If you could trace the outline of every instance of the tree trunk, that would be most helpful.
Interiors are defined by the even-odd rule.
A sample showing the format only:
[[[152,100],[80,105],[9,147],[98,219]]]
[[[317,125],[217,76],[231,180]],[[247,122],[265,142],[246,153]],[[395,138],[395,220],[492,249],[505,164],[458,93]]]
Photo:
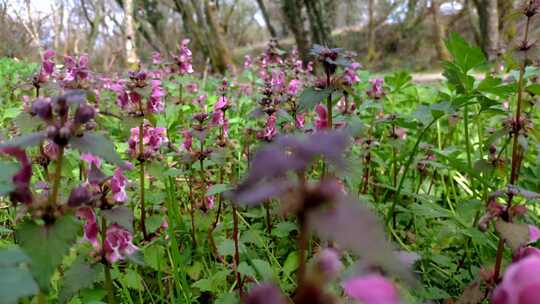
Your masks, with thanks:
[[[450,60],[450,55],[444,43],[445,33],[444,25],[440,19],[439,13],[439,9],[440,3],[436,0],[432,0],[431,5],[431,11],[432,19],[434,26],[434,30],[433,37],[438,59],[441,60]]]
[[[304,22],[305,20],[302,11],[302,0],[282,0],[282,9],[284,17],[288,27],[291,31],[293,33],[300,56],[305,63],[307,63],[309,59],[309,43],[307,32],[304,26]]]
[[[125,45],[126,59],[126,63],[128,67],[133,69],[137,67],[139,63],[139,59],[137,55],[136,44],[136,39],[134,22],[133,18],[134,10],[134,6],[133,0],[124,0],[124,16],[125,38]]]
[[[480,45],[485,54],[491,59],[495,56],[498,50],[499,30],[499,25],[497,4],[497,0],[473,0],[474,4],[476,8],[478,16],[478,27],[479,31]]]
[[[208,24],[210,43],[213,49],[215,49],[217,55],[214,59],[213,65],[219,72],[224,73],[230,66],[235,72],[235,66],[231,55],[230,48],[226,44],[222,28],[220,26],[216,12],[216,5],[208,0],[205,0],[204,5],[206,17],[207,24]]]
[[[376,45],[375,47],[376,41],[376,33],[374,10],[375,0],[368,0],[368,37],[367,60],[371,61],[377,58]]]
[[[258,5],[261,12],[263,16],[264,20],[266,24],[267,29],[269,33],[272,38],[277,38],[277,34],[276,31],[271,23],[266,7],[263,0],[257,0]]]
[[[333,43],[331,33],[331,29],[328,20],[329,19],[328,14],[325,10],[323,5],[322,0],[304,0],[304,2],[308,16],[311,32],[313,43],[315,43],[328,46],[332,46]]]

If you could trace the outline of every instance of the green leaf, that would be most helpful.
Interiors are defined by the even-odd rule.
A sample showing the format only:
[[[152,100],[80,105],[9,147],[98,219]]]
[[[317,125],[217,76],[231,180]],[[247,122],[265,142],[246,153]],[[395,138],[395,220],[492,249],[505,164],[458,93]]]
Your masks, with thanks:
[[[255,270],[249,265],[245,262],[241,262],[238,267],[238,272],[243,275],[247,277],[255,278],[256,276]]]
[[[297,251],[292,251],[287,257],[285,261],[282,269],[285,274],[289,275],[298,269],[299,265],[299,255]]]
[[[20,167],[17,163],[13,162],[5,161],[0,161],[0,168],[2,168],[2,170],[0,170],[0,196],[5,195],[14,190],[14,186],[12,180],[13,177],[17,172],[20,168]]]
[[[273,269],[267,261],[262,260],[258,259],[254,259],[253,261],[252,259],[253,266],[257,273],[262,279],[264,281],[269,281],[274,279],[275,278],[275,274]]]
[[[497,220],[495,223],[495,227],[497,231],[511,249],[515,251],[529,242],[529,226],[526,224],[512,223],[506,222],[502,220]]]
[[[107,138],[103,135],[98,133],[90,133],[86,132],[83,136],[73,138],[69,141],[72,147],[84,153],[85,152],[98,156],[110,163],[121,167],[125,167],[125,162],[121,158],[116,151],[113,143]]]
[[[166,264],[165,248],[162,246],[155,243],[144,249],[144,260],[147,265],[157,271],[163,270]]]
[[[227,292],[229,293],[224,293],[219,295],[217,299],[216,299],[214,303],[217,304],[235,304],[240,303],[237,293],[233,292]]]
[[[288,237],[291,232],[297,229],[297,227],[294,223],[290,222],[281,222],[276,225],[276,226],[272,231],[272,235],[273,235],[279,238],[284,238]]]
[[[313,109],[317,103],[324,101],[333,92],[333,88],[317,89],[309,87],[305,89],[302,93],[299,98],[299,109],[303,111],[308,111]]]
[[[14,138],[0,144],[0,148],[13,147],[17,147],[23,149],[38,144],[45,139],[46,135],[45,132],[37,132],[33,133]]]
[[[50,279],[58,266],[60,265],[63,258],[68,252],[73,243],[76,241],[80,227],[80,224],[73,216],[67,215],[58,219],[54,224],[41,226],[32,221],[28,220],[19,225],[16,231],[16,238],[21,248],[31,258],[31,271],[39,285],[41,290],[48,291],[50,287]]]
[[[36,294],[39,290],[37,285],[29,271],[26,269],[11,266],[13,267],[6,267],[0,268],[1,275],[0,276],[0,303],[6,304],[17,303],[20,298],[30,296]]]
[[[201,292],[208,291],[210,292],[214,291],[213,284],[211,279],[204,278],[194,283],[193,283],[192,287],[198,288]]]
[[[474,47],[469,44],[461,37],[456,33],[451,33],[445,43],[447,48],[453,57],[455,64],[465,73],[474,68],[480,65],[485,62],[485,57],[481,49],[477,47]]]
[[[527,86],[526,90],[531,93],[537,96],[539,96],[540,94],[540,84],[532,84],[528,86]]]
[[[231,189],[232,189],[230,185],[226,184],[215,184],[208,188],[207,193],[206,191],[206,196],[211,196],[225,192]]]
[[[62,288],[60,289],[59,300],[60,303],[65,303],[80,290],[91,287],[98,279],[103,270],[103,264],[98,264],[90,265],[85,260],[85,256],[79,255],[65,274],[63,280]]]
[[[142,279],[138,273],[134,270],[130,268],[126,270],[126,274],[123,276],[121,280],[124,286],[135,290],[142,291],[143,289]]]
[[[114,223],[119,225],[133,233],[133,225],[132,227],[133,219],[133,214],[132,210],[125,206],[119,206],[114,208],[102,211],[102,213],[107,220],[108,224],[112,224]]]
[[[0,267],[4,267],[15,266],[21,263],[30,261],[30,258],[17,246],[13,246],[3,249],[0,250]]]
[[[234,244],[233,240],[229,239],[224,239],[218,246],[218,251],[220,255],[225,256],[232,256],[234,253],[235,247],[234,249]]]

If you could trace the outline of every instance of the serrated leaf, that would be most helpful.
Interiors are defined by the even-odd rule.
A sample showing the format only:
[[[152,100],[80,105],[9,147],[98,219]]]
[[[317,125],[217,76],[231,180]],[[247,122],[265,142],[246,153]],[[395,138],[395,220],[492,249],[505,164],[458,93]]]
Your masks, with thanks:
[[[255,259],[251,261],[251,262],[258,275],[262,278],[263,281],[269,281],[274,279],[275,278],[275,274],[273,269],[267,261],[262,260],[258,259]]]
[[[218,251],[220,255],[225,256],[231,256],[233,255],[235,250],[234,245],[234,241],[230,239],[224,239],[218,246]]]
[[[0,276],[0,303],[7,304],[16,304],[20,298],[30,296],[38,293],[39,289],[31,274],[27,269],[12,266],[8,267],[0,268],[1,275]]]
[[[299,97],[299,109],[302,111],[308,111],[313,109],[317,103],[324,101],[333,92],[333,88],[317,89],[309,87],[304,90]]]
[[[281,222],[276,225],[274,229],[272,229],[272,235],[273,235],[279,238],[284,238],[288,237],[291,232],[295,230],[297,230],[297,225],[291,222]]]
[[[513,223],[506,222],[502,220],[497,220],[495,223],[495,227],[497,231],[500,235],[506,242],[509,247],[514,251],[525,245],[529,242],[529,226],[525,224]]]
[[[104,269],[102,264],[97,264],[91,265],[86,262],[84,255],[79,255],[68,270],[65,272],[63,280],[62,288],[60,289],[59,300],[60,303],[65,303],[78,292],[78,291],[92,286]]]
[[[166,263],[165,248],[157,244],[153,244],[144,249],[144,260],[147,265],[155,270],[159,271],[163,269],[165,267]]]
[[[245,262],[241,262],[238,267],[238,272],[244,276],[248,277],[255,278],[256,274],[254,268],[249,265]]]
[[[127,269],[125,274],[121,279],[123,283],[126,287],[140,291],[144,290],[143,289],[142,279],[140,275],[134,270],[130,268],[128,269]]]
[[[7,141],[0,143],[0,148],[13,147],[17,147],[23,149],[38,144],[46,138],[46,136],[45,132],[37,132],[29,134],[18,137],[13,138]]]
[[[21,263],[30,261],[30,258],[17,246],[13,246],[3,249],[0,250],[0,267],[4,267],[15,266]]]
[[[458,67],[460,67],[463,72],[467,72],[485,62],[485,57],[481,49],[477,47],[474,47],[469,44],[461,37],[456,33],[451,33],[448,38],[445,42],[447,48],[453,57],[454,61]]]
[[[21,248],[31,259],[31,264],[30,268],[33,275],[39,285],[41,290],[48,291],[50,287],[50,279],[62,260],[63,256],[67,254],[72,245],[76,241],[80,227],[80,223],[75,220],[73,216],[67,215],[57,220],[53,225],[42,226],[38,225],[34,222],[29,220],[20,224],[16,231],[16,238]]]
[[[103,135],[98,133],[90,133],[88,132],[83,135],[84,136],[72,138],[70,141],[71,146],[81,152],[86,152],[100,157],[106,161],[110,163],[121,167],[125,167],[125,162],[121,158],[116,151],[113,143],[107,138]]]
[[[133,214],[132,210],[125,206],[119,206],[114,208],[102,211],[102,213],[107,220],[108,224],[112,224],[115,223],[132,232],[133,232]]]

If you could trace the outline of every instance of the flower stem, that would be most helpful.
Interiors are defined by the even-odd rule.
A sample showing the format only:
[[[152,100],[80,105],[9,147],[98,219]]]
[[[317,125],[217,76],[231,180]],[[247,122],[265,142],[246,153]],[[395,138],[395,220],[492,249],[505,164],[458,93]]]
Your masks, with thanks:
[[[515,119],[514,123],[515,125],[513,132],[513,140],[512,155],[510,179],[509,183],[512,185],[516,184],[519,177],[519,172],[521,164],[521,147],[519,144],[519,134],[522,128],[521,123],[522,102],[523,96],[524,77],[527,60],[527,51],[525,50],[525,55],[520,67],[517,91],[517,101]],[[504,250],[504,240],[502,236],[500,236],[496,255],[496,259],[493,277],[495,281],[499,280],[503,254]],[[523,43],[524,45],[528,45],[528,35],[531,17],[527,17]],[[512,205],[513,196],[509,194],[507,204],[507,210],[509,210]],[[509,221],[512,221],[511,216],[509,213]]]
[[[102,248],[102,262],[104,266],[105,278],[105,289],[107,290],[107,294],[108,304],[115,304],[115,301],[112,281],[110,267],[110,265],[105,256],[105,250],[104,252],[105,245],[107,226],[107,220],[103,215],[101,218],[101,226]]]
[[[49,206],[53,206],[53,205],[57,204],[59,188],[61,179],[62,168],[64,155],[64,147],[60,145],[58,157],[56,161],[55,175],[54,175],[52,191],[48,201]]]
[[[145,205],[145,170],[144,149],[144,145],[143,140],[144,136],[143,131],[144,133],[144,122],[141,122],[139,129],[139,170],[140,192],[140,201],[141,215],[140,228],[143,234],[144,240],[148,240],[148,236],[145,223],[146,218]]]
[[[240,262],[239,245],[239,240],[238,236],[239,232],[238,225],[238,214],[237,207],[234,203],[233,206],[233,239],[235,248],[234,259],[234,269],[236,277],[238,289],[240,296],[242,296],[243,292],[242,280],[240,272],[238,271],[238,267]]]

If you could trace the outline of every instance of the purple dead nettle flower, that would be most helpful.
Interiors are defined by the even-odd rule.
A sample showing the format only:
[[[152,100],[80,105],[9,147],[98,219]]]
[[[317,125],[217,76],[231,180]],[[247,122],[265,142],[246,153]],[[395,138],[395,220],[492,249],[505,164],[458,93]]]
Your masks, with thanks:
[[[246,69],[251,69],[252,67],[252,63],[253,65],[252,59],[249,55],[245,55],[244,58],[244,65],[243,63],[244,69],[248,70]]]
[[[75,82],[87,79],[89,75],[88,64],[88,57],[85,53],[76,58],[69,56],[64,56],[64,69],[65,71],[63,79],[64,82]]]
[[[161,81],[162,80],[157,79],[153,79],[151,82],[151,86],[152,88],[150,97],[147,104],[147,108],[150,113],[159,113],[164,111],[165,105],[165,101],[164,103],[163,97],[166,96],[166,92],[162,86]]]
[[[90,168],[93,164],[94,165],[98,168],[101,167],[102,162],[101,158],[98,157],[90,153],[82,153],[80,159],[87,163],[87,164]]]
[[[158,65],[161,64],[162,58],[161,59],[161,54],[158,52],[152,52],[151,56],[152,62],[152,64]]]
[[[540,297],[540,272],[537,270],[540,269],[540,256],[534,254],[526,257],[510,265],[506,271],[501,282],[494,291],[491,299],[493,304],[537,304]]]
[[[189,93],[194,94],[198,93],[199,89],[198,84],[195,82],[191,82],[187,84],[186,89]]]
[[[336,278],[340,273],[343,267],[343,266],[340,260],[340,256],[338,252],[334,249],[330,248],[325,248],[320,252],[316,258],[316,266],[323,276],[330,280]]]
[[[95,249],[99,249],[100,245],[97,239],[99,230],[95,213],[93,209],[89,207],[80,207],[76,213],[77,217],[85,221],[84,228],[84,239],[92,244]]]
[[[375,99],[379,99],[383,97],[384,95],[383,86],[384,80],[380,78],[375,78],[377,79],[370,80],[371,86],[370,90],[368,90],[367,94],[370,98]]]
[[[123,171],[122,169],[118,168],[114,171],[114,175],[111,179],[111,191],[113,195],[113,199],[117,202],[125,202],[127,199],[127,194],[125,189],[128,184],[128,179],[124,176]]]
[[[47,140],[43,148],[43,154],[46,156],[51,160],[56,160],[59,154],[59,146],[50,140]]]
[[[242,299],[242,304],[287,304],[288,302],[284,295],[282,293],[279,288],[272,284],[266,283],[264,284],[258,285],[254,287],[250,290],[249,294]]]
[[[184,130],[182,133],[184,138],[183,143],[183,147],[186,151],[190,152],[192,151],[193,139],[192,133],[188,130]]]
[[[166,128],[155,128],[151,126],[149,122],[145,121],[143,125],[143,136],[144,154],[142,157],[146,158],[150,158],[156,154],[162,145],[168,142],[166,135]],[[135,127],[131,129],[130,134],[131,134],[128,143],[130,156],[134,158],[138,157],[139,147],[139,127]]]
[[[12,177],[13,188],[15,188],[9,193],[10,199],[13,203],[18,203],[29,204],[33,202],[32,193],[30,189],[30,182],[32,175],[32,164],[25,151],[16,147],[5,147],[0,149],[0,155],[4,154],[10,156],[14,158],[19,162],[20,167],[19,171]]]
[[[197,105],[202,109],[204,110],[206,105],[205,103],[207,99],[207,94],[201,94],[203,95],[199,95],[197,98],[193,99],[193,104]]]
[[[294,95],[298,94],[299,90],[299,89],[301,86],[301,81],[297,79],[292,79],[289,83],[287,89],[287,94],[292,95]]]
[[[302,113],[298,113],[296,116],[295,120],[295,124],[296,128],[301,129],[303,129],[305,124],[305,115]]]
[[[104,249],[106,258],[109,263],[113,263],[119,260],[123,260],[137,251],[139,248],[132,243],[133,238],[130,232],[117,224],[113,224],[107,229],[106,234],[106,238],[104,244]]]
[[[367,276],[355,277],[347,280],[343,285],[345,293],[348,297],[366,304],[399,304],[400,302],[398,292],[393,283],[382,276],[377,274],[365,275]]]
[[[272,141],[277,134],[276,123],[277,119],[275,113],[272,113],[274,114],[268,116],[266,121],[265,128],[257,133],[257,138],[261,140],[264,140],[269,142]]]
[[[315,107],[315,111],[317,116],[314,121],[314,125],[316,130],[321,130],[326,129],[329,127],[328,122],[328,112],[326,106],[322,105],[323,104],[319,104]]]
[[[357,62],[353,62],[347,67],[345,69],[342,77],[344,84],[350,86],[359,82],[361,80],[360,79],[357,74],[357,70],[360,69],[361,65]]]
[[[183,39],[179,48],[179,54],[174,56],[173,57],[176,62],[177,66],[178,66],[179,72],[181,75],[190,74],[194,72],[192,65],[192,53],[188,46],[190,42],[189,38],[184,40]]]

